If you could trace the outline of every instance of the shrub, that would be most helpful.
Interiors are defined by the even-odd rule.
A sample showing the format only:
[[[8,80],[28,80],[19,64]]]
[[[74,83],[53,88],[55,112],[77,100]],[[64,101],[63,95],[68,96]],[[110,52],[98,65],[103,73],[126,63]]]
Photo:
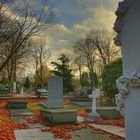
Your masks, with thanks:
[[[114,104],[114,98],[115,96],[118,92],[118,90],[116,86],[116,81],[122,74],[122,58],[120,58],[116,60],[109,64],[104,67],[102,74],[102,88],[105,94],[106,95],[110,98],[113,104]]]

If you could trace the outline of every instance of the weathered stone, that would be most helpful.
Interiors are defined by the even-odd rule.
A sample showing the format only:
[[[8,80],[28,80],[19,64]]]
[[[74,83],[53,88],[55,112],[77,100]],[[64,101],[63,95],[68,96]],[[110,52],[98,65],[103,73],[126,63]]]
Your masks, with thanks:
[[[8,101],[8,108],[13,109],[26,109],[27,107],[27,102],[26,101],[22,101],[10,100],[12,101]]]
[[[59,76],[53,76],[49,78],[48,83],[48,101],[46,102],[41,103],[41,105],[45,106],[43,107],[52,108],[63,108],[63,78]]]
[[[119,89],[120,96],[120,100],[118,96],[117,97],[117,102],[122,112],[123,110],[123,106],[124,106],[125,126],[126,136],[126,140],[140,140],[140,136],[139,132],[140,128],[140,118],[139,120],[140,112],[139,108],[140,106],[140,94],[139,80],[138,80],[136,75],[140,75],[140,61],[139,63],[140,55],[140,25],[139,27],[140,21],[140,0],[126,0],[123,2],[131,2],[132,6],[128,8],[125,12],[125,16],[123,16],[123,26],[121,30],[121,42],[123,58],[123,74],[124,82],[121,82],[121,79],[119,79],[119,83],[117,85]],[[134,72],[136,74],[132,77],[131,76]],[[127,81],[127,77],[130,77]]]
[[[33,116],[34,114],[31,110],[25,109],[12,109],[11,111],[10,109],[10,113],[13,117],[16,116]]]
[[[48,109],[44,110],[41,110],[41,115],[48,118],[49,123],[53,124],[62,123],[76,123],[77,121],[77,110],[73,110],[61,109]]]
[[[96,98],[99,97],[100,97],[100,90],[98,89],[94,89],[93,88],[92,93],[93,94],[89,95],[89,98],[92,98],[92,111],[93,112],[89,113],[87,120],[88,121],[95,121],[100,119],[100,115],[96,112]]]
[[[120,33],[117,35],[116,36],[114,39],[114,42],[116,46],[121,46],[122,42],[121,44],[121,34]]]
[[[114,25],[113,29],[118,33],[120,33],[122,28],[122,22],[120,18],[117,18],[114,24]]]

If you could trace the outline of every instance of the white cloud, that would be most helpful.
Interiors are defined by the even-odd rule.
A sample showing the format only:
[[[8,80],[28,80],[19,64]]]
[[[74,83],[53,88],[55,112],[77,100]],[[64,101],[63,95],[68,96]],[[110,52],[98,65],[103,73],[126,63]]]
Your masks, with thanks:
[[[69,34],[71,32],[69,30],[65,25],[61,24],[57,24],[55,25],[51,28],[50,33],[52,36],[58,36],[58,35],[62,37]]]
[[[86,18],[82,21],[77,24],[75,24],[71,27],[73,28],[68,28],[64,25],[62,24],[58,24],[54,26],[52,30],[51,28],[51,41],[48,41],[48,45],[51,50],[52,54],[54,54],[52,58],[53,59],[54,59],[58,58],[61,53],[66,53],[70,55],[71,54],[72,56],[72,47],[74,42],[78,39],[82,38],[92,29],[105,29],[112,30],[113,26],[113,23],[115,19],[115,16],[114,11],[110,10],[112,9],[107,9],[102,6],[99,7],[87,9],[86,13],[91,15],[91,16]]]
[[[45,41],[46,39],[46,49],[47,47],[50,51],[52,55],[50,62],[52,61],[56,61],[56,59],[61,55],[59,54],[64,53],[69,55],[73,55],[72,47],[74,42],[79,39],[84,37],[91,29],[105,29],[112,30],[114,21],[115,21],[115,16],[114,12],[116,5],[117,7],[117,2],[120,0],[95,0],[96,5],[97,6],[93,5],[93,0],[78,0],[88,5],[85,9],[77,9],[77,13],[74,13],[80,15],[82,12],[85,17],[80,21],[76,23],[71,27],[66,27],[66,25],[60,23],[53,26],[48,33],[48,36],[44,36],[42,37]],[[40,39],[40,37],[33,37],[36,39]],[[58,11],[57,7],[56,6],[55,11]],[[73,8],[74,7],[71,7],[71,12]],[[46,11],[47,9],[49,7],[46,7]],[[89,4],[92,3],[91,5]],[[58,15],[61,16],[63,15]]]
[[[86,26],[87,26],[87,25],[93,28],[101,28],[99,29],[105,28],[109,30],[113,28],[113,23],[115,19],[115,16],[114,11],[113,11],[110,9],[106,9],[103,7],[96,7],[98,8],[89,9],[89,12],[93,13],[94,16],[90,18],[89,18],[82,23]]]

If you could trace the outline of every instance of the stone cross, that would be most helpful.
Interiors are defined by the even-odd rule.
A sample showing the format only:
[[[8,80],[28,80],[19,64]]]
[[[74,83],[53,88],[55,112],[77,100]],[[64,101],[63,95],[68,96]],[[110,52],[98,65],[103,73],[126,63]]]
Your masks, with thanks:
[[[21,90],[21,94],[24,94],[24,88],[22,86]]]
[[[90,97],[88,98],[92,98],[92,112],[90,113],[95,114],[96,114],[96,100],[100,95],[100,90],[99,89],[95,89],[95,87],[92,91],[92,94],[88,96]]]
[[[13,91],[11,92],[16,93],[16,82],[14,82],[13,85]]]

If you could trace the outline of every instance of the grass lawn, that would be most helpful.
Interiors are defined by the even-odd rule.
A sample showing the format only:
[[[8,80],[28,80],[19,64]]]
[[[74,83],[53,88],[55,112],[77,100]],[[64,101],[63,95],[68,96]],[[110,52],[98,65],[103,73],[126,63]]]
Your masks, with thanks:
[[[68,104],[64,104],[64,108],[67,109],[81,110],[85,109],[84,110],[86,109],[86,107],[78,106],[80,105]],[[43,107],[37,103],[29,103],[28,105],[28,109],[32,110],[33,111],[37,110],[41,110],[45,108]]]
[[[65,107],[63,108],[68,109],[81,110],[85,109],[84,110],[87,108],[86,107],[78,106],[80,105],[71,104],[67,104],[63,106]]]

